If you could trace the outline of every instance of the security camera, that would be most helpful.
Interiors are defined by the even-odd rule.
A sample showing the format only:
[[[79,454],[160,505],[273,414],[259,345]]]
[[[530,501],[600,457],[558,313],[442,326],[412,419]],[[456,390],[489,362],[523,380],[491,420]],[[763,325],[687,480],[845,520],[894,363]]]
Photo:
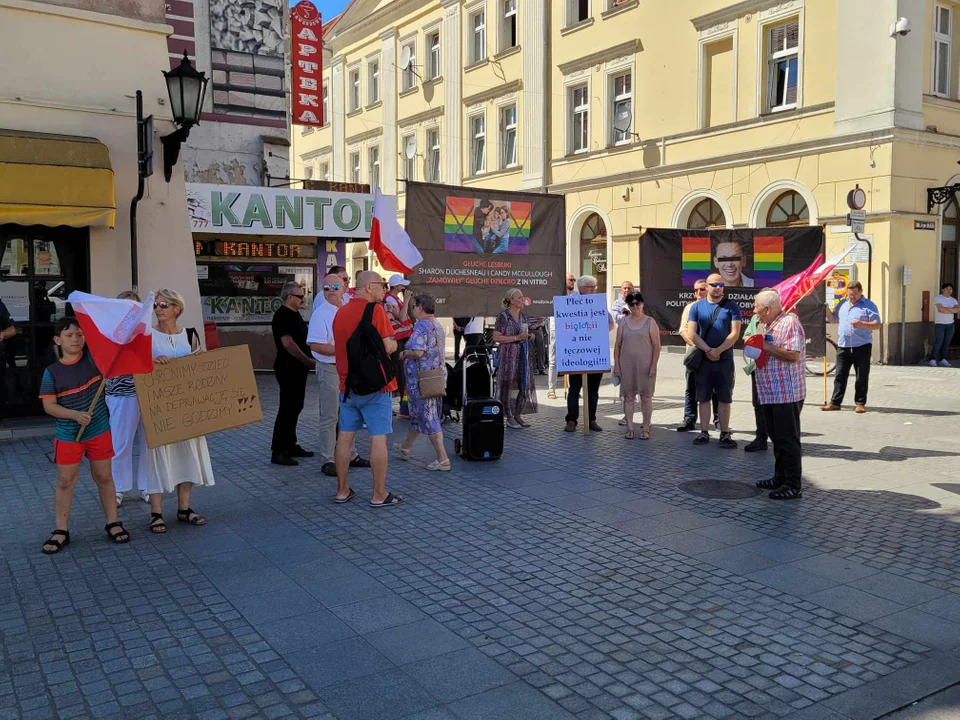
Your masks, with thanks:
[[[910,20],[904,17],[902,17],[890,26],[890,37],[902,36],[901,37],[908,35],[912,29],[912,24]]]

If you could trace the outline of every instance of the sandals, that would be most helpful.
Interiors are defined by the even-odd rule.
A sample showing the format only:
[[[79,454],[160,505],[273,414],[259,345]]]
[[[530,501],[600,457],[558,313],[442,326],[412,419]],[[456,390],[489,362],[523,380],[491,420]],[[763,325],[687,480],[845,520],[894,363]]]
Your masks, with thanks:
[[[769,499],[780,500],[789,500],[802,498],[802,492],[800,489],[788,486],[772,491],[769,495]]]
[[[403,447],[402,443],[394,443],[392,447],[399,455],[399,459],[405,461],[409,460],[411,456],[411,451],[408,449]]]
[[[555,391],[551,390],[547,392],[547,398],[553,400],[557,399],[557,395]]]
[[[122,505],[122,504],[124,497],[122,494],[118,493],[116,495],[116,503],[118,510]]]
[[[640,433],[639,438],[642,440],[649,440],[650,438],[650,433],[648,429],[642,429]]]
[[[403,498],[400,496],[396,496],[389,492],[383,502],[377,503],[372,500],[368,503],[371,507],[378,508],[397,505],[403,502]]]
[[[195,526],[201,526],[206,524],[206,519],[194,512],[190,507],[185,510],[177,510],[177,518],[178,522],[188,523]]]
[[[623,437],[627,440],[634,440],[636,436],[635,435],[634,431],[627,431]]]
[[[340,498],[335,496],[334,501],[337,504],[344,504],[348,502],[354,498],[355,494],[354,490],[351,488],[348,494],[345,498]]]
[[[122,523],[119,521],[107,524],[104,528],[111,541],[115,544],[124,544],[130,541],[131,537],[123,527]],[[118,528],[118,533],[111,532],[113,528]]]
[[[770,478],[755,482],[756,487],[763,489],[770,490],[776,490],[780,488],[783,483],[775,478]]]
[[[438,471],[445,472],[451,470],[451,463],[448,457],[445,461],[436,460],[428,464],[425,469],[429,471]]]
[[[44,544],[42,548],[42,552],[49,555],[56,554],[70,543],[70,535],[68,531],[56,529],[52,532],[50,537]],[[47,550],[47,545],[56,548],[51,550]],[[62,536],[64,540],[59,540],[57,536]]]
[[[153,534],[162,534],[167,531],[167,527],[164,521],[161,513],[155,513],[151,512],[151,519],[148,527]]]

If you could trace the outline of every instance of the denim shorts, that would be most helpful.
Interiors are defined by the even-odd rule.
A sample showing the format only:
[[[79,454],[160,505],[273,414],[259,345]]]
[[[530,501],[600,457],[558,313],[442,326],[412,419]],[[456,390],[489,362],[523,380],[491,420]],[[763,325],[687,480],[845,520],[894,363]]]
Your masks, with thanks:
[[[340,392],[340,408],[339,425],[341,431],[353,433],[360,431],[365,424],[370,436],[387,435],[392,434],[392,392],[378,392],[363,396],[351,395],[345,400]]]
[[[696,374],[697,403],[710,402],[715,392],[720,403],[728,404],[732,403],[732,397],[735,381],[734,362],[723,360],[712,362],[705,357],[699,367]]]

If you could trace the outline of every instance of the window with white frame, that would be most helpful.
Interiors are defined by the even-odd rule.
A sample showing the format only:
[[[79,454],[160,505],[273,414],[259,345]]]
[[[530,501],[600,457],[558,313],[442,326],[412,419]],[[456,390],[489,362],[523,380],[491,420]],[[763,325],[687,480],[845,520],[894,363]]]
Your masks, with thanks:
[[[767,107],[769,111],[775,111],[796,108],[798,99],[800,61],[799,56],[799,19],[794,19],[767,29],[768,49],[768,90]]]
[[[324,126],[329,125],[331,121],[329,113],[329,84],[324,81],[322,89],[323,116],[322,121]]]
[[[312,180],[314,177],[314,168],[310,165],[304,165],[304,180]]]
[[[571,153],[586,152],[589,148],[589,99],[588,86],[584,84],[570,88],[569,92],[570,114],[570,149]]]
[[[517,129],[517,109],[516,105],[511,105],[500,109],[501,166],[503,169],[517,166],[518,162]]]
[[[400,154],[402,162],[402,179],[409,181],[416,181],[416,151],[411,158],[407,156],[407,149],[412,140],[415,144],[415,135],[412,134],[401,137],[400,142]]]
[[[440,36],[439,30],[431,32],[427,35],[426,44],[428,51],[428,61],[427,74],[429,79],[435,79],[441,76]]]
[[[324,162],[319,164],[319,180],[329,180],[329,162]]]
[[[361,105],[361,87],[360,70],[359,67],[350,71],[349,76],[349,112],[354,112],[360,109]]]
[[[368,149],[369,169],[369,183],[372,189],[380,186],[380,159],[379,146],[373,146]]]
[[[611,102],[610,109],[610,138],[614,145],[629,143],[633,136],[631,132],[632,116],[632,72],[627,72],[612,77],[610,91]],[[629,121],[624,120],[629,117]]]
[[[359,150],[354,152],[350,153],[350,182],[355,183],[360,183],[361,179],[360,178],[361,167],[360,160],[360,154]]]
[[[425,131],[426,149],[424,161],[425,165],[425,180],[429,182],[439,183],[441,178],[440,171],[440,137],[439,128],[430,128]]]
[[[517,7],[517,0],[499,0],[502,9],[500,33],[500,52],[518,46]]]
[[[470,64],[478,63],[486,59],[487,55],[486,46],[485,23],[485,13],[482,9],[469,16],[470,37],[469,46],[469,60]]]
[[[590,18],[590,0],[567,0],[567,26],[572,26],[584,22]]]
[[[486,146],[485,115],[481,114],[472,117],[470,120],[471,136],[470,145],[470,165],[471,175],[478,175],[485,172],[486,158]]]
[[[932,93],[942,97],[950,96],[951,78],[952,34],[952,8],[937,4],[935,8],[934,46]]]
[[[380,64],[379,57],[368,61],[368,104],[373,105],[380,101]]]
[[[402,70],[401,85],[401,91],[405,91],[413,89],[416,85],[416,44],[415,39],[401,45],[401,53],[408,48],[410,53],[410,60],[407,66]]]

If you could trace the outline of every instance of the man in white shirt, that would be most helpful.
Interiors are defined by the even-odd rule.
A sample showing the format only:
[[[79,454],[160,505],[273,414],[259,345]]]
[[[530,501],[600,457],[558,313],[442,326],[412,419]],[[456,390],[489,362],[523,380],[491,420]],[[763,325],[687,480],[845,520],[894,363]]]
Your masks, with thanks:
[[[957,316],[960,311],[960,304],[954,296],[954,286],[950,283],[945,283],[941,286],[940,293],[935,299],[935,339],[929,365],[934,366],[951,367],[947,355],[954,332]]]
[[[323,279],[322,299],[315,302],[308,329],[307,341],[313,356],[317,362],[316,369],[319,391],[319,423],[321,470],[328,477],[336,477],[335,453],[339,415],[339,379],[336,367],[333,327],[334,317],[342,305],[343,295],[347,288],[338,274],[331,273]],[[369,461],[360,457],[354,446],[350,467],[370,467]]]
[[[550,399],[556,399],[556,388],[558,376],[556,365],[555,324],[552,314],[549,320],[549,341],[548,364],[548,393],[547,397]],[[575,276],[571,273],[567,271],[565,281],[565,295],[571,295],[577,292],[575,288],[576,282]]]

